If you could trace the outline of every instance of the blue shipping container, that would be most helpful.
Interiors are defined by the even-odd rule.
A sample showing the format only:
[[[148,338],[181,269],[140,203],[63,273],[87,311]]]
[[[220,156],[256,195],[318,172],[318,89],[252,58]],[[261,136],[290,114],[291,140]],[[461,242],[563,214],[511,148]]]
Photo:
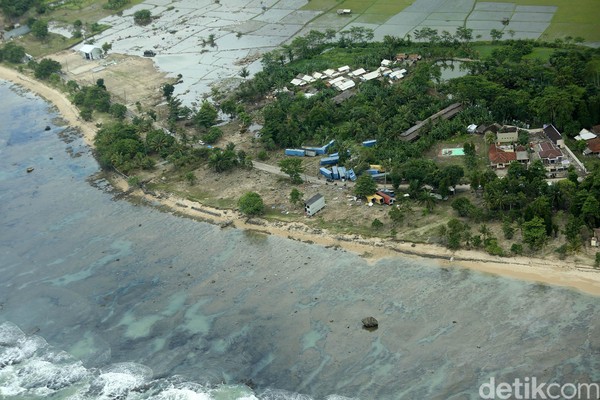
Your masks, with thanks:
[[[332,169],[332,178],[337,180],[340,179],[340,175],[337,166],[333,166]]]
[[[322,147],[304,147],[303,149],[307,151],[314,151],[316,155],[322,155],[326,154],[326,150]]]
[[[332,179],[332,173],[329,169],[322,167],[321,167],[319,171],[319,172],[327,178],[330,179]]]
[[[366,172],[364,173],[366,173],[373,176],[374,175],[380,174],[379,170],[375,169],[368,169],[364,171]]]
[[[366,140],[368,141],[363,141],[362,144],[365,147],[372,147],[376,144],[377,140]]]
[[[373,174],[370,176],[374,179],[381,179],[387,176],[387,173],[375,173],[377,174]]]
[[[302,157],[305,156],[305,150],[301,149],[285,149],[285,155],[292,156],[298,156]]]
[[[326,157],[321,159],[320,161],[320,165],[334,165],[338,163],[339,161],[339,157],[335,156],[337,157]]]
[[[347,172],[345,167],[338,167],[338,171],[339,173],[340,179],[347,179]]]
[[[351,180],[352,181],[356,181],[356,176],[353,170],[354,169],[350,169],[348,170],[347,171],[347,178]]]

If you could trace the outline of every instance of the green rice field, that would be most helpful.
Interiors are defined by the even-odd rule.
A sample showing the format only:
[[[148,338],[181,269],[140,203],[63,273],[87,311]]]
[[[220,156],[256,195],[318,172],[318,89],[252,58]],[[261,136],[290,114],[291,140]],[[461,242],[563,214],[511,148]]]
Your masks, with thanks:
[[[587,42],[600,42],[600,25],[599,21],[600,11],[600,0],[487,0],[476,3],[486,2],[511,3],[521,6],[556,6],[557,10],[547,30],[542,34],[541,39],[551,41],[558,38],[564,39],[569,36],[573,38],[581,37]],[[392,17],[414,3],[414,0],[311,0],[301,9],[323,11],[325,15],[315,18],[331,18],[331,14],[335,14],[338,9],[352,9],[352,15],[348,22],[360,23],[383,24]]]
[[[551,40],[558,38],[564,38],[568,36],[574,37],[583,37],[586,41],[595,42],[600,41],[600,0],[493,0],[493,2],[504,3],[512,3],[524,6],[554,6],[558,7],[549,27],[542,36],[542,39]]]

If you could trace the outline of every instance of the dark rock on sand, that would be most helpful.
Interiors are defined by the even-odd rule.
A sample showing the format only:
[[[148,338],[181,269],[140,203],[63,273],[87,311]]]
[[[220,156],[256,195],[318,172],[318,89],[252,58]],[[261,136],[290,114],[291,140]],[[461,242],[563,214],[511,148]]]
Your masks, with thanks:
[[[374,317],[368,316],[370,317],[363,318],[362,321],[363,327],[368,330],[374,330],[378,328],[378,321]]]

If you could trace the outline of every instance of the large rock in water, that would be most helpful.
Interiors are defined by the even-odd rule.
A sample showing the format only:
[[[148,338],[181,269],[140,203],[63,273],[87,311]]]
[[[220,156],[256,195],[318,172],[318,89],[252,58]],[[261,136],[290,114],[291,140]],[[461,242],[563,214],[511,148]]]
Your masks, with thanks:
[[[370,316],[362,319],[362,323],[364,328],[372,330],[377,329],[378,325],[378,321],[373,317]]]

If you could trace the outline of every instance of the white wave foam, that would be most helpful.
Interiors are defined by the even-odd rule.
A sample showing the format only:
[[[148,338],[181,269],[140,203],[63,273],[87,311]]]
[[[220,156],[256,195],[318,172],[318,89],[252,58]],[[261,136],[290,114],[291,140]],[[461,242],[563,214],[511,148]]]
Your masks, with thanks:
[[[98,369],[89,369],[83,366],[82,362],[63,351],[56,350],[41,337],[33,335],[27,336],[14,324],[7,322],[0,324],[0,399],[42,399],[50,397],[58,399],[77,400],[112,400],[116,399],[135,400],[313,400],[308,396],[281,390],[267,389],[257,396],[248,386],[219,384],[215,386],[207,386],[192,382],[187,382],[177,376],[154,380],[152,370],[146,366],[134,363],[117,363]],[[330,396],[326,400],[351,400],[340,396]]]
[[[199,393],[195,391],[188,389],[169,389],[162,392],[156,397],[156,400],[212,400],[212,397],[207,393]]]

